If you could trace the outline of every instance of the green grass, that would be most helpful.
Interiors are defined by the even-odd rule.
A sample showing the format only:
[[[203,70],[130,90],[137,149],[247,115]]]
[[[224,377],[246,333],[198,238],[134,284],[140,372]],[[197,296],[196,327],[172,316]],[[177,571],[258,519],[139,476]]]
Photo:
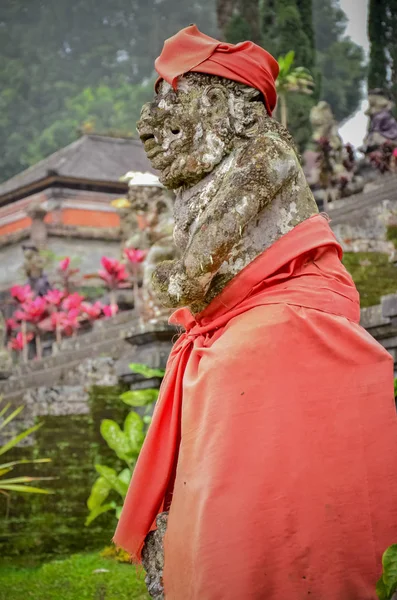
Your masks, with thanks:
[[[390,262],[387,254],[372,252],[360,252],[356,253],[348,252],[344,252],[343,263],[351,275],[360,294],[360,301],[361,307],[366,307],[378,304],[380,303],[381,296],[397,292],[397,268]]]
[[[67,560],[49,562],[38,568],[24,568],[0,567],[0,600],[149,600],[144,581],[144,572],[133,565],[117,562],[113,560],[101,558],[98,554],[72,555]],[[107,572],[94,573],[99,569],[103,569]]]

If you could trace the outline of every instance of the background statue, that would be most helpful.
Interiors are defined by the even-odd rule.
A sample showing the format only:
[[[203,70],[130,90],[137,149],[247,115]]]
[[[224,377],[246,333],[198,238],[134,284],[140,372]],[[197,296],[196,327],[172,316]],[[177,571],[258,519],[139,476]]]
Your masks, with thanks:
[[[152,322],[163,320],[169,316],[169,310],[161,305],[153,293],[152,284],[152,275],[155,268],[161,261],[174,259],[176,255],[176,250],[173,240],[173,194],[165,189],[156,176],[150,173],[130,172],[125,177],[129,182],[128,207],[124,206],[121,218],[123,239],[125,248],[133,247],[147,252],[138,277],[142,282],[142,300],[140,308],[140,315],[143,320]]]
[[[326,210],[327,204],[340,198],[350,196],[361,191],[364,186],[364,179],[357,174],[357,165],[353,149],[349,146],[345,146],[338,131],[338,127],[333,115],[331,108],[327,102],[321,101],[311,109],[310,118],[313,129],[312,140],[309,151],[305,153],[305,160],[311,162],[310,168],[306,169],[308,180],[317,202],[322,204],[322,208]]]
[[[24,259],[23,268],[28,279],[28,282],[32,290],[39,296],[44,296],[51,287],[47,277],[44,272],[45,260],[38,250],[36,246],[30,245],[22,245]]]
[[[397,122],[392,113],[393,103],[380,88],[369,91],[368,98],[369,105],[366,114],[369,118],[368,131],[363,143],[362,150],[366,155],[376,150],[386,142],[390,142],[397,147]]]

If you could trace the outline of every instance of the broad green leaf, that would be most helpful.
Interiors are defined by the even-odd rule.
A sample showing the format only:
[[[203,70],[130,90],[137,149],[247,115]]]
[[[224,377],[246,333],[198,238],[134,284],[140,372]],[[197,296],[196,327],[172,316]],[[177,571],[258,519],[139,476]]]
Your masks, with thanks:
[[[40,423],[36,425],[23,432],[18,435],[1,447],[0,448],[0,455],[4,454],[5,453],[15,446],[22,440],[36,431],[42,426],[42,423]]]
[[[110,448],[115,452],[120,459],[128,461],[133,455],[134,450],[129,442],[129,440],[125,433],[121,430],[118,424],[112,420],[106,419],[101,422],[100,431],[102,436],[105,440]]]
[[[145,424],[150,425],[150,424],[152,420],[152,416],[148,415],[144,415],[143,417],[143,421]]]
[[[20,477],[16,477],[9,479],[4,479],[0,480],[0,485],[14,483],[29,483],[33,481],[53,480],[55,478],[49,477],[38,477],[22,476],[18,476]]]
[[[16,417],[24,408],[24,406],[21,406],[16,409],[9,415],[7,416],[1,424],[0,422],[0,430],[2,429]]]
[[[34,487],[21,484],[5,484],[3,485],[0,481],[0,490],[16,491],[18,492],[31,493],[52,494],[55,492],[53,491]]]
[[[397,544],[394,544],[387,549],[383,555],[382,559],[383,571],[383,581],[385,585],[387,596],[388,598],[391,597],[394,592],[397,588]]]
[[[107,498],[111,489],[111,486],[107,480],[103,477],[99,477],[94,483],[91,489],[90,495],[87,501],[87,506],[90,511],[93,511],[99,508]]]
[[[27,459],[23,459],[6,463],[2,464],[0,464],[0,469],[3,468],[13,467],[17,465],[25,464],[40,463],[47,463],[51,462],[51,459],[47,458],[45,459],[33,459],[31,460]]]
[[[130,363],[129,368],[134,372],[142,375],[146,378],[163,377],[164,375],[164,370],[160,369],[153,369],[142,364],[136,363]]]
[[[95,519],[102,514],[111,510],[113,510],[117,507],[115,502],[112,502],[105,505],[99,506],[91,511],[87,518],[85,522],[85,526],[89,526],[92,522]]]
[[[147,405],[156,402],[159,394],[159,390],[152,388],[137,390],[131,390],[124,393],[120,395],[120,399],[127,405],[135,407],[139,407]]]
[[[123,507],[122,506],[118,506],[116,509],[116,518],[118,519],[120,518]]]
[[[118,479],[122,482],[128,486],[131,480],[132,474],[131,470],[128,468],[124,469],[118,474]]]
[[[142,418],[135,412],[131,412],[126,418],[124,424],[124,431],[131,447],[136,455],[140,452],[144,439],[144,424]]]
[[[118,479],[118,476],[115,470],[109,467],[102,465],[96,464],[95,468],[100,475],[106,479],[112,488],[124,498],[126,494],[128,489],[128,485]]]
[[[378,581],[376,585],[376,592],[379,599],[380,600],[388,600],[389,597],[387,593],[386,587],[383,580],[382,576]]]

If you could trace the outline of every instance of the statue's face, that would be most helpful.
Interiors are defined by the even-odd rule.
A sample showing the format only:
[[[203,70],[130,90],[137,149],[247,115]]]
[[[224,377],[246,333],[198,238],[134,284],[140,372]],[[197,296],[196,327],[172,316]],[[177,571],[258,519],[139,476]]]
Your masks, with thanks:
[[[137,125],[138,131],[148,157],[154,168],[161,172],[160,180],[167,188],[176,189],[182,186],[191,186],[198,182],[218,164],[231,149],[233,133],[229,118],[229,108],[225,91],[218,85],[201,86],[194,83],[195,79],[188,75],[178,81],[178,88],[176,92],[165,80],[160,83],[155,99],[143,106],[140,119]]]

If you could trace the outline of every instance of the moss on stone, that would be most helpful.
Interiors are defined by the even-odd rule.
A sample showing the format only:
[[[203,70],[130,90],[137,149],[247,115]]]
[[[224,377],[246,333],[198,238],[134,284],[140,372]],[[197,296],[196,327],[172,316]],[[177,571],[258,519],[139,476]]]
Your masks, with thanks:
[[[392,241],[396,249],[397,247],[397,225],[390,225],[387,227],[386,236],[386,237],[388,241]]]
[[[397,292],[397,267],[390,263],[388,255],[383,253],[369,252],[346,252],[343,259],[343,263],[351,275],[355,283],[360,294],[361,308],[379,304],[382,296],[388,294]]]
[[[23,556],[41,560],[46,557],[65,556],[73,552],[100,548],[110,543],[116,523],[113,513],[102,515],[89,527],[84,527],[88,511],[86,503],[92,485],[97,476],[93,463],[102,463],[120,470],[122,465],[100,436],[100,424],[103,418],[112,418],[121,424],[130,409],[119,400],[120,395],[126,388],[122,386],[96,386],[90,390],[90,415],[46,416],[39,419],[45,423],[35,435],[33,446],[15,449],[8,459],[37,456],[51,458],[52,462],[47,464],[30,465],[28,475],[55,477],[53,481],[45,482],[55,493],[51,495],[21,495],[13,494],[8,519],[1,518],[6,512],[6,499],[0,496],[0,562],[8,557]],[[15,475],[27,475],[23,465]]]

